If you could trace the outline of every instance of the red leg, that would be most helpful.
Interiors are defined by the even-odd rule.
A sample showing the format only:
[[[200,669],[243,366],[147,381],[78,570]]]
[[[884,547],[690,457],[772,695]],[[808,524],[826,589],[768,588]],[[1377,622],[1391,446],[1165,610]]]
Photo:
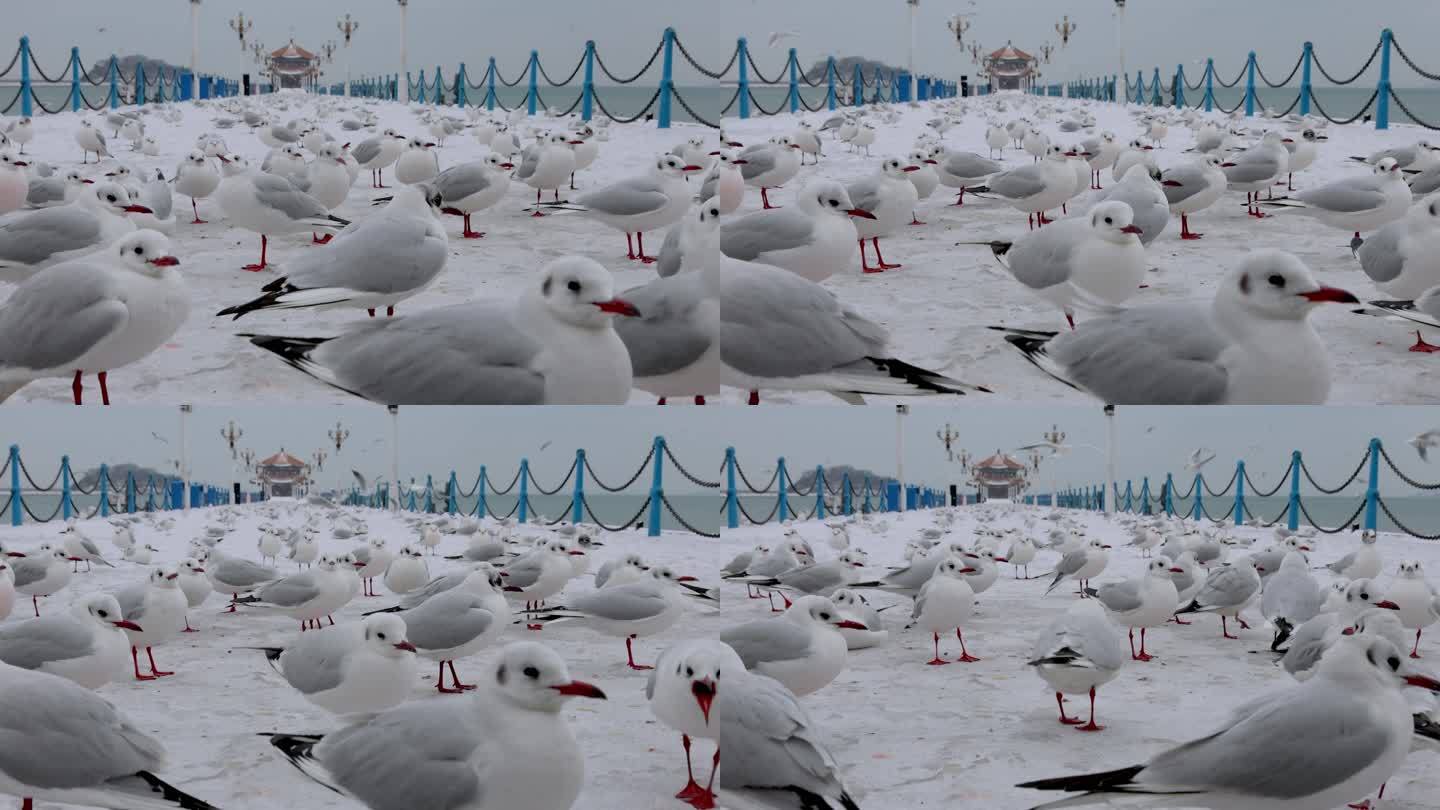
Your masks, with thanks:
[[[1139,655],[1135,657],[1135,660],[1146,662],[1153,660],[1153,656],[1148,654],[1145,647],[1146,643],[1146,628],[1141,627],[1141,643]],[[1133,638],[1133,628],[1132,630],[1132,640]]]
[[[1101,731],[1106,727],[1095,724],[1095,708],[1096,690],[1092,687],[1089,692],[1090,702],[1090,715],[1089,722],[1085,725],[1077,726],[1077,730],[1089,732],[1096,732]]]
[[[938,632],[932,632],[934,644],[934,658],[926,663],[929,665],[947,665],[949,662],[940,657],[938,647]]]
[[[191,224],[209,224],[205,221],[200,219],[198,213],[198,207],[194,198],[192,198],[192,211],[194,215],[194,218]]]
[[[715,796],[713,789],[714,782],[720,759],[720,752],[718,746],[712,758],[712,770],[703,793],[693,798],[689,803],[697,810],[712,810],[716,807]]]
[[[38,618],[40,615],[38,609],[38,596],[32,596],[32,606],[36,617]]]
[[[756,406],[760,404],[760,399],[758,390],[751,390],[747,402],[748,405]]]
[[[650,665],[640,665],[635,663],[633,657],[633,651],[632,644],[634,637],[633,635],[626,638],[627,656],[627,665],[633,670],[640,671],[651,670],[655,668]]]
[[[663,406],[667,404],[667,397],[662,396],[657,400],[657,405]]]
[[[962,647],[962,656],[957,661],[966,663],[977,662],[983,659],[969,655],[965,645],[962,632],[958,627],[956,633]]]
[[[877,260],[881,269],[898,269],[904,265],[898,264],[890,264],[885,262],[879,248],[878,237],[872,238],[872,244],[875,250]]]
[[[383,167],[382,169],[377,170],[377,174],[379,181],[377,188],[389,188],[383,182]]]
[[[883,269],[878,267],[873,268],[868,265],[865,247],[865,241],[862,237],[859,242],[862,264],[862,273],[869,274],[883,272]]]
[[[909,225],[916,226],[921,226],[927,223],[918,220],[918,217],[914,211],[912,211],[912,221]]]
[[[634,252],[633,241],[632,237],[630,233],[626,233],[627,245],[627,259],[634,261],[636,257]]]
[[[260,260],[258,264],[245,265],[242,269],[252,272],[257,272],[263,270],[267,267],[267,259],[268,237],[262,233],[262,248]]]
[[[1083,721],[1079,718],[1073,718],[1068,716],[1065,711],[1063,694],[1056,692],[1055,694],[1060,713],[1059,723],[1070,725],[1080,725]]]
[[[1202,238],[1203,234],[1193,232],[1188,229],[1188,215],[1181,213],[1182,230],[1180,239],[1185,240],[1197,240]]]
[[[1422,635],[1423,629],[1417,629],[1414,647],[1412,649],[1411,658],[1416,659],[1422,658],[1418,652],[1418,646]]]
[[[761,190],[762,194],[762,203],[764,209],[769,209],[775,207],[770,204],[768,200],[768,189],[763,186]]]
[[[132,661],[134,668],[135,679],[139,681],[144,681],[155,680],[157,676],[149,675],[141,675],[138,664],[138,648],[132,646]]]
[[[367,311],[369,317],[373,318],[376,314],[375,308],[368,308]]]
[[[108,406],[110,402],[108,394],[107,378],[108,372],[102,371],[97,373],[97,378],[101,390],[102,398],[102,404]]]
[[[701,395],[696,395],[694,398],[694,405],[706,405],[706,400],[705,396]]]
[[[1227,617],[1221,615],[1222,623],[1222,637],[1229,639],[1238,640],[1238,636],[1233,635],[1229,633]]]
[[[458,677],[453,660],[446,662],[449,668],[454,687],[462,691],[467,691],[477,689],[476,685],[462,683]]]
[[[1172,621],[1178,625],[1184,626],[1188,626],[1193,623],[1188,621],[1179,618],[1181,617],[1177,614],[1172,617]]]
[[[82,405],[82,394],[83,390],[82,381],[83,371],[77,370],[74,376],[72,386],[73,400],[75,405]]]
[[[454,688],[449,688],[444,685],[445,673],[445,662],[441,661],[438,666],[437,687],[437,691],[447,694],[451,694],[460,693],[464,691],[463,689],[458,687]]]
[[[1417,342],[1409,348],[1409,352],[1424,353],[1431,353],[1440,352],[1440,346],[1430,344],[1424,340],[1419,330],[1416,330]]]
[[[956,203],[954,203],[954,206],[959,207],[963,207],[963,197],[966,189],[962,186],[958,194]]]
[[[199,632],[199,631],[191,627],[188,622],[188,614],[186,620],[186,624],[185,629],[181,632],[191,633],[195,633]]]
[[[1241,615],[1237,615],[1237,620],[1242,629],[1250,630],[1251,628]]]
[[[687,764],[687,784],[675,797],[688,803],[704,791],[694,779],[691,757],[691,742],[689,736],[682,733],[682,744],[685,751]]]
[[[476,232],[471,229],[471,214],[466,213],[463,217],[464,226],[463,224],[462,238],[473,239],[483,238],[486,235],[482,232]]]
[[[238,599],[238,594],[232,594],[232,601],[227,611],[222,612],[234,613],[237,611]]]
[[[547,216],[538,209],[541,203],[541,191],[537,188],[536,196],[535,209],[531,216],[534,218]]]
[[[656,262],[658,258],[645,255],[643,244],[643,232],[637,232],[636,237],[639,250],[638,258],[645,264],[652,264]]]
[[[387,317],[394,317],[394,306],[387,306],[386,311]]]

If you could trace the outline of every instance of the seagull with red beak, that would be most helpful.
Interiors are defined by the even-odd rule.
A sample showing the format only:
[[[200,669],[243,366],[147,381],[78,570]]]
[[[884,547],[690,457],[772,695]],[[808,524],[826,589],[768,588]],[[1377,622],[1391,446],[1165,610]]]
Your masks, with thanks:
[[[908,179],[910,174],[921,170],[919,165],[891,157],[884,160],[876,173],[846,186],[855,209],[866,211],[872,215],[868,218],[861,217],[854,220],[860,249],[862,272],[872,273],[899,268],[903,265],[886,263],[880,251],[878,240],[906,224],[905,216],[912,217],[919,198],[915,185]],[[866,263],[865,240],[872,242],[878,264],[873,268]]]
[[[450,806],[472,810],[564,810],[573,806],[585,782],[584,755],[562,711],[571,698],[605,699],[605,693],[592,684],[572,678],[564,661],[551,649],[535,642],[516,642],[503,648],[482,677],[479,689],[466,699],[413,701],[324,736],[308,734],[271,734],[270,743],[308,777],[369,807],[396,810],[423,806],[422,798],[443,789]],[[437,774],[444,774],[443,783],[437,783]]]
[[[104,404],[109,405],[107,372],[142,360],[169,341],[189,317],[190,299],[169,239],[156,231],[141,230],[118,239],[104,252],[52,267],[20,285],[0,309],[0,402],[34,379],[72,376],[73,403],[82,403],[82,377],[86,372],[97,374]]]
[[[763,208],[773,208],[768,199],[768,191],[782,186],[797,175],[801,164],[801,151],[788,134],[772,138],[766,143],[752,145],[741,150],[738,156],[746,162],[741,167],[741,173],[746,185],[760,189]]]
[[[643,240],[644,232],[666,228],[678,222],[691,207],[692,193],[684,178],[690,174],[703,171],[703,167],[688,163],[681,157],[671,154],[658,155],[650,170],[644,175],[625,179],[578,196],[575,206],[561,207],[567,210],[578,210],[625,234],[627,239],[627,258],[649,264],[658,260],[645,254]]]
[[[699,810],[715,808],[714,781],[721,757],[718,745],[712,759],[711,775],[705,786],[701,786],[695,778],[691,755],[692,738],[719,740],[720,718],[713,708],[723,686],[744,672],[744,664],[729,646],[710,639],[697,639],[678,642],[665,650],[659,658],[646,686],[646,694],[655,717],[667,726],[680,732],[687,762],[687,785],[675,796]]]
[[[819,282],[837,273],[853,272],[853,256],[848,245],[858,240],[856,221],[875,220],[876,214],[857,207],[845,187],[837,181],[822,180],[808,185],[799,192],[796,206],[756,211],[722,223],[720,230],[720,249],[723,254],[733,259],[771,265],[787,270],[811,281]]]

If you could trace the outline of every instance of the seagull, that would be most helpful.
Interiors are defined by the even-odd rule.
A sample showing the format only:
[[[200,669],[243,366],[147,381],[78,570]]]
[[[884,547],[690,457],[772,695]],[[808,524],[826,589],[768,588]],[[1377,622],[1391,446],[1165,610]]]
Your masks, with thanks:
[[[492,645],[510,623],[511,611],[502,593],[503,580],[493,568],[485,567],[471,572],[461,585],[434,595],[415,607],[398,614],[404,620],[409,638],[421,656],[436,662],[439,669],[435,688],[442,693],[457,693],[477,688],[460,681],[454,665],[455,660],[468,657]],[[444,669],[448,664],[453,688],[444,687]]]
[[[1037,639],[1028,662],[1054,691],[1060,713],[1059,722],[1086,731],[1104,730],[1094,721],[1094,704],[1097,688],[1114,679],[1124,663],[1124,647],[1119,633],[1096,601],[1082,600],[1075,603],[1047,626]],[[1071,718],[1065,713],[1064,696],[1068,694],[1088,694],[1091,701],[1090,723],[1084,725],[1079,717]]]
[[[1440,447],[1440,429],[1429,429],[1407,440],[1407,443],[1415,449],[1420,459],[1428,462],[1428,450]]]
[[[844,618],[831,600],[820,596],[804,596],[796,600],[782,616],[772,619],[753,621],[721,632],[720,640],[735,649],[749,671],[774,677],[798,696],[809,694],[827,685],[845,668],[848,644],[838,632],[839,628],[868,629],[863,624]]]
[[[687,783],[676,796],[695,807],[714,807],[714,780],[719,770],[720,752],[717,746],[708,783],[703,789],[695,779],[691,756],[691,737],[718,739],[721,732],[719,715],[712,710],[721,688],[744,675],[744,664],[728,645],[709,639],[692,639],[678,642],[668,648],[658,657],[656,667],[647,680],[646,693],[652,713],[663,723],[681,733],[687,762]]]
[[[791,30],[789,31],[777,31],[769,33],[768,42],[769,47],[774,48],[781,42],[791,39],[798,39],[801,34],[797,31]]]
[[[120,605],[112,594],[94,593],[76,601],[69,612],[0,625],[0,661],[7,665],[57,675],[88,689],[97,689],[112,681],[123,668],[124,654],[130,644],[121,629],[139,630],[139,626],[123,617]]]
[[[270,665],[309,702],[338,715],[382,712],[399,705],[411,696],[417,671],[415,646],[407,637],[407,624],[399,616],[382,614],[302,635],[288,646],[243,648],[262,650]]]
[[[1216,453],[1208,448],[1201,447],[1191,453],[1186,464],[1186,469],[1191,472],[1197,472],[1206,464],[1216,457]]]

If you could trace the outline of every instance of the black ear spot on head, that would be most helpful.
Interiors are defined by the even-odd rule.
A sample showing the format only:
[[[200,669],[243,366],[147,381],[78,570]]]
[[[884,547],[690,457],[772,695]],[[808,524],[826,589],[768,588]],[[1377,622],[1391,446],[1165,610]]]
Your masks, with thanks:
[[[542,294],[547,296],[549,295],[552,283],[551,279],[547,278],[542,284]]]
[[[1250,291],[1250,279],[1248,274],[1242,274],[1239,280],[1239,287],[1242,294],[1248,295]]]
[[[497,668],[496,675],[497,684],[498,683],[502,685],[506,682],[507,676],[507,672],[505,667],[503,664]]]

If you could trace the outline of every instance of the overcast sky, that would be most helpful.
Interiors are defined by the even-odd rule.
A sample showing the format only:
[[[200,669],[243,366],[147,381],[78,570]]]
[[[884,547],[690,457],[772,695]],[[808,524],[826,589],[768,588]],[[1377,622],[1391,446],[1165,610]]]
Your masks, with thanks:
[[[803,65],[826,55],[862,55],[904,66],[908,32],[904,0],[730,0],[720,3],[691,0],[539,0],[494,4],[462,0],[410,0],[409,45],[412,72],[442,64],[448,75],[464,59],[474,81],[483,75],[487,57],[494,56],[507,77],[517,73],[534,48],[554,79],[570,73],[587,39],[593,39],[613,72],[632,73],[648,55],[666,26],[674,27],[693,55],[712,68],[724,65],[737,37],[748,36],[758,64],[769,74],[784,63],[784,47],[796,47]],[[1194,79],[1210,56],[1225,79],[1239,71],[1249,50],[1255,49],[1272,79],[1289,71],[1307,38],[1332,73],[1352,73],[1369,54],[1383,27],[1390,26],[1427,70],[1440,69],[1440,60],[1427,44],[1440,39],[1440,17],[1434,0],[1211,0],[1207,2],[1132,0],[1125,14],[1123,41],[1129,71],[1159,65],[1166,76],[1181,62]],[[968,39],[993,50],[1010,41],[1033,54],[1046,40],[1059,44],[1055,26],[1066,13],[1078,27],[1067,48],[1044,69],[1054,79],[1119,71],[1117,28],[1111,0],[921,0],[917,27],[916,70],[953,78],[976,69],[957,47],[944,22],[956,12],[972,13]],[[204,0],[201,10],[201,71],[232,74],[255,69],[227,22],[241,10],[256,23],[250,35],[274,50],[292,37],[313,51],[329,39],[340,40],[335,21],[348,12],[362,24],[352,43],[352,66],[356,74],[398,71],[398,7],[395,0]],[[189,63],[188,4],[183,0],[52,0],[45,2],[7,0],[6,31],[28,34],[42,67],[54,72],[75,44],[88,64],[109,53],[139,51],[184,65]],[[771,31],[796,31],[800,35],[772,51],[765,44]],[[1414,76],[1397,58],[1394,81],[1404,85]],[[326,79],[343,79],[344,62],[338,56]],[[677,53],[677,78],[692,76]]]
[[[892,475],[895,469],[895,416],[891,407],[881,407],[403,408],[401,478],[454,469],[467,489],[484,462],[503,486],[525,455],[545,487],[558,483],[578,447],[584,447],[592,465],[609,484],[619,483],[634,473],[656,433],[664,435],[676,456],[697,475],[716,479],[726,446],[732,446],[752,480],[767,475],[782,454],[796,478],[807,467],[845,463]],[[1380,437],[1411,477],[1440,481],[1440,463],[1422,464],[1404,440],[1440,423],[1433,407],[1120,408],[1116,417],[1120,479],[1181,473],[1191,451],[1203,446],[1217,453],[1206,473],[1222,486],[1237,459],[1244,458],[1255,483],[1270,487],[1282,475],[1293,449],[1302,449],[1312,474],[1329,486],[1352,472],[1372,435]],[[189,424],[192,467],[197,478],[222,483],[229,479],[229,452],[219,433],[232,419],[245,431],[239,444],[265,456],[282,448],[308,461],[323,446],[331,456],[320,479],[328,487],[354,467],[372,479],[389,473],[389,417],[380,407],[237,408],[196,407]],[[1103,480],[1104,419],[1100,408],[1016,406],[1003,408],[915,407],[905,421],[905,477],[937,486],[960,479],[958,466],[949,463],[935,433],[948,423],[961,436],[953,445],[969,450],[974,458],[1032,443],[1055,423],[1068,434],[1069,455],[1042,464],[1043,485]],[[0,444],[20,444],[32,476],[53,476],[61,454],[68,452],[77,471],[105,462],[132,461],[167,470],[178,449],[178,409],[149,407],[73,408],[5,407],[0,425]],[[339,419],[351,433],[338,466],[326,435]],[[680,492],[685,486],[672,467],[666,470],[667,489]]]

